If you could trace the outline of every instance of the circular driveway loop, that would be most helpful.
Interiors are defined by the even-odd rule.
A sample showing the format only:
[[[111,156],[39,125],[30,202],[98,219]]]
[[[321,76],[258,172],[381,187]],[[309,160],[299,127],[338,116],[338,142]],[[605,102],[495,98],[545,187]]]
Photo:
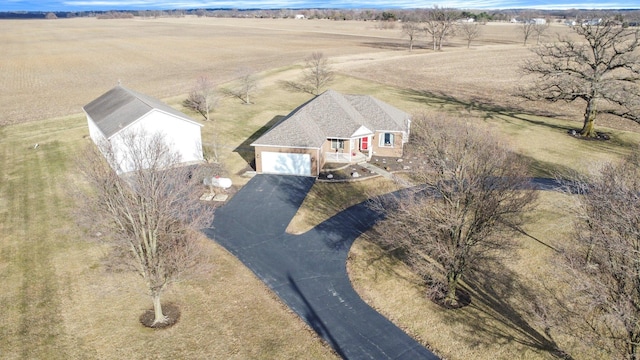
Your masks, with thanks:
[[[243,262],[295,312],[345,359],[439,359],[436,356],[366,304],[353,289],[346,271],[346,258],[353,241],[382,217],[364,204],[352,206],[305,233],[300,235],[286,234],[285,230],[315,181],[309,177],[266,175],[256,175],[224,206],[216,211],[213,227],[204,231],[206,235],[223,246]]]

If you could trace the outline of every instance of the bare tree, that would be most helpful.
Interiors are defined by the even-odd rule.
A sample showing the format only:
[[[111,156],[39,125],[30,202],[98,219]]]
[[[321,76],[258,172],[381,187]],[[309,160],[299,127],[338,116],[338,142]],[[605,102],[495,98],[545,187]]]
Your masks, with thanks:
[[[214,131],[210,138],[210,141],[202,143],[202,148],[203,156],[204,160],[210,163],[220,164],[223,158],[223,151],[227,144],[221,139],[223,138],[218,131]]]
[[[519,26],[521,33],[522,31],[523,37],[523,45],[526,46],[528,40],[534,32],[535,28],[535,22],[532,21],[528,19],[525,19]]]
[[[455,34],[457,21],[460,17],[460,13],[458,11],[434,6],[432,10],[431,8],[427,13],[423,30],[429,35],[431,35],[433,46],[433,50],[442,50],[442,45],[447,38]]]
[[[187,271],[197,267],[201,251],[198,247],[199,229],[208,225],[212,219],[212,210],[199,202],[198,178],[193,168],[179,167],[180,155],[172,151],[161,134],[153,134],[129,132],[117,148],[106,142],[100,145],[100,150],[94,146],[87,148],[79,162],[79,169],[89,187],[87,191],[77,195],[79,204],[78,219],[95,234],[100,242],[108,244],[112,250],[109,260],[112,266],[131,270],[141,276],[153,301],[154,319],[152,326],[156,327],[172,321],[163,314],[161,296],[169,284],[179,279]],[[119,176],[110,165],[125,157],[135,164],[134,170]]]
[[[471,42],[481,36],[481,29],[478,23],[474,22],[470,23],[471,22],[463,22],[459,27],[461,36],[467,41],[467,48],[470,48]]]
[[[241,68],[237,71],[238,75],[238,78],[231,88],[225,89],[222,90],[224,94],[235,97],[239,99],[245,104],[251,104],[251,98],[253,94],[254,94],[258,87],[258,81],[255,72],[250,68],[245,67]]]
[[[574,178],[567,190],[575,201],[578,214],[574,235],[578,246],[565,248],[564,259],[570,271],[571,277],[568,283],[572,285],[572,303],[575,308],[574,314],[586,323],[589,330],[598,338],[607,338],[613,342],[608,349],[616,358],[639,359],[640,341],[640,157],[635,153],[619,164],[607,163],[597,172],[591,175]]]
[[[409,50],[412,51],[414,43],[417,38],[422,30],[419,24],[415,22],[404,22],[402,26],[402,34],[407,37],[408,37],[409,41]]]
[[[322,52],[313,52],[309,57],[305,59],[305,66],[303,72],[303,77],[302,82],[284,81],[283,86],[289,90],[299,92],[305,92],[313,95],[317,95],[334,80],[335,74],[330,65],[327,56],[326,58]]]
[[[335,74],[330,66],[328,58],[321,52],[313,52],[305,61],[305,68],[303,82],[308,85],[314,95],[318,95],[322,89],[329,85],[335,79]]]
[[[396,250],[412,268],[436,288],[435,296],[449,306],[455,307],[459,306],[458,287],[466,272],[478,267],[486,260],[511,246],[512,232],[521,221],[524,212],[535,199],[535,193],[524,186],[523,165],[516,155],[507,149],[490,132],[454,119],[427,119],[423,117],[412,121],[412,143],[411,156],[420,157],[415,163],[424,163],[423,167],[412,171],[412,178],[420,184],[415,194],[383,200],[378,206],[385,211],[386,219],[376,227],[387,248]]]
[[[543,23],[538,23],[536,22],[533,27],[533,33],[535,33],[536,37],[536,44],[539,45],[540,43],[541,37],[546,33],[550,26],[549,21],[545,20],[545,22]]]
[[[580,134],[585,137],[597,137],[594,127],[596,116],[600,113],[610,114],[640,123],[640,58],[638,54],[640,43],[640,29],[626,29],[606,22],[602,24],[590,25],[586,24],[572,27],[583,41],[577,42],[570,38],[560,38],[554,44],[544,44],[535,48],[536,59],[526,61],[522,67],[525,74],[534,75],[537,79],[528,87],[520,89],[520,95],[530,100],[563,101],[570,102],[581,100],[585,102],[584,123]]]
[[[204,117],[206,121],[210,121],[210,113],[216,106],[218,100],[214,84],[206,76],[202,76],[197,79],[196,84],[189,94],[187,98],[183,103],[184,106],[192,110],[197,112]]]
[[[535,14],[531,11],[525,11],[518,17],[519,23],[519,28],[523,36],[523,45],[526,46],[529,39],[535,32],[536,28],[536,23]]]

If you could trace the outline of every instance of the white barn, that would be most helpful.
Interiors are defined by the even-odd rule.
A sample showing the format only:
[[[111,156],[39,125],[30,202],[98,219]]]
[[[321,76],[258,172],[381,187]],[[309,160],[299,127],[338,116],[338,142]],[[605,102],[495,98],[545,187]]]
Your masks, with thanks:
[[[201,129],[202,125],[181,112],[152,97],[134,91],[118,85],[83,107],[87,119],[90,137],[99,147],[106,141],[111,144],[117,154],[125,154],[128,149],[121,149],[123,136],[130,133],[147,134],[162,134],[165,140],[172,150],[180,154],[182,163],[191,163],[203,161],[201,137]],[[133,165],[120,155],[116,164],[110,164],[119,173],[124,173],[134,170]]]

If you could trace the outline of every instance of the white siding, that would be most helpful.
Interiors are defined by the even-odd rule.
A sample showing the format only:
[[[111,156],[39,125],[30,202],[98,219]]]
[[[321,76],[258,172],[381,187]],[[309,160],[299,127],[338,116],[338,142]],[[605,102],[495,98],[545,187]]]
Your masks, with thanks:
[[[141,118],[130,127],[136,131],[141,130],[150,133],[163,133],[169,145],[181,154],[182,162],[203,161],[201,138],[201,125],[194,122],[189,122],[175,117],[162,111],[154,110]]]
[[[117,164],[111,164],[119,173],[125,173],[134,170],[133,165],[125,162],[124,158],[127,151],[123,146],[122,141],[122,136],[128,133],[150,134],[151,135],[161,133],[169,146],[180,154],[181,158],[181,162],[185,163],[202,161],[203,159],[201,140],[201,125],[194,122],[189,122],[159,110],[153,110],[148,113],[126,128],[113,135],[109,140],[116,154]],[[90,123],[90,134],[92,132]]]
[[[106,140],[105,136],[104,135],[99,129],[93,120],[89,115],[86,115],[87,117],[88,126],[89,130],[89,134],[91,138],[95,144],[99,144]]]

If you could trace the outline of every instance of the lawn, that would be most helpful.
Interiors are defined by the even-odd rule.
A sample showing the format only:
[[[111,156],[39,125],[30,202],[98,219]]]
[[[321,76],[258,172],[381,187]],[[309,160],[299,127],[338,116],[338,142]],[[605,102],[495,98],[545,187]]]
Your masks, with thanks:
[[[68,186],[78,185],[73,156],[88,142],[86,120],[81,115],[4,127],[0,129],[0,249],[0,303],[3,308],[3,319],[0,328],[0,356],[4,359],[111,359],[174,358],[207,359],[218,357],[233,359],[262,358],[307,358],[332,359],[337,357],[295,314],[290,311],[241,263],[218,245],[202,238],[210,264],[210,270],[173,286],[163,299],[179,306],[182,313],[179,323],[164,332],[145,329],[138,321],[140,314],[151,305],[140,279],[132,274],[108,272],[101,261],[106,249],[98,244],[84,240],[84,235],[74,224],[72,213],[73,204],[67,194]]]
[[[122,80],[125,86],[161,98],[178,109],[196,78],[204,73],[225,87],[239,66],[253,67],[260,78],[254,105],[243,105],[238,99],[223,98],[203,130],[203,142],[218,141],[226,171],[238,187],[245,183],[252,158],[251,141],[282,116],[309,99],[309,95],[288,93],[277,84],[281,80],[294,80],[299,75],[301,59],[317,49],[329,55],[338,74],[332,88],[347,93],[367,93],[415,115],[437,116],[441,111],[484,124],[504,135],[521,156],[532,162],[531,176],[547,176],[566,171],[584,171],[601,161],[620,158],[640,143],[636,125],[603,118],[600,129],[612,134],[612,142],[582,141],[566,136],[567,129],[579,126],[579,106],[524,104],[509,94],[518,79],[517,63],[531,54],[520,43],[513,25],[486,26],[484,39],[469,51],[455,38],[443,52],[402,50],[399,30],[378,30],[363,22],[293,21],[258,19],[199,19],[112,20],[78,19],[54,21],[0,21],[5,67],[0,75],[7,93],[0,100],[2,111],[0,134],[0,302],[4,309],[0,337],[0,358],[273,358],[336,358],[335,354],[235,258],[213,242],[204,239],[212,270],[174,285],[164,299],[178,305],[183,313],[178,324],[164,332],[144,329],[137,318],[151,303],[135,275],[107,271],[101,261],[106,248],[85,240],[84,234],[74,226],[71,200],[66,194],[67,186],[78,186],[73,157],[89,142],[86,121],[79,108]],[[424,299],[422,284],[401,264],[381,252],[366,234],[353,245],[348,266],[355,288],[365,300],[411,334],[449,359],[549,358],[549,341],[529,313],[527,295],[540,289],[540,279],[553,287],[552,247],[567,240],[566,231],[571,217],[560,207],[567,199],[558,194],[545,193],[519,241],[521,250],[504,261],[504,271],[495,274],[507,288],[492,287],[491,277],[479,287],[473,305],[460,311],[444,311]],[[304,232],[343,209],[370,196],[398,189],[396,184],[379,178],[356,183],[315,185],[287,230],[294,233]],[[594,358],[593,350],[569,336],[554,333],[558,345],[578,359]]]

